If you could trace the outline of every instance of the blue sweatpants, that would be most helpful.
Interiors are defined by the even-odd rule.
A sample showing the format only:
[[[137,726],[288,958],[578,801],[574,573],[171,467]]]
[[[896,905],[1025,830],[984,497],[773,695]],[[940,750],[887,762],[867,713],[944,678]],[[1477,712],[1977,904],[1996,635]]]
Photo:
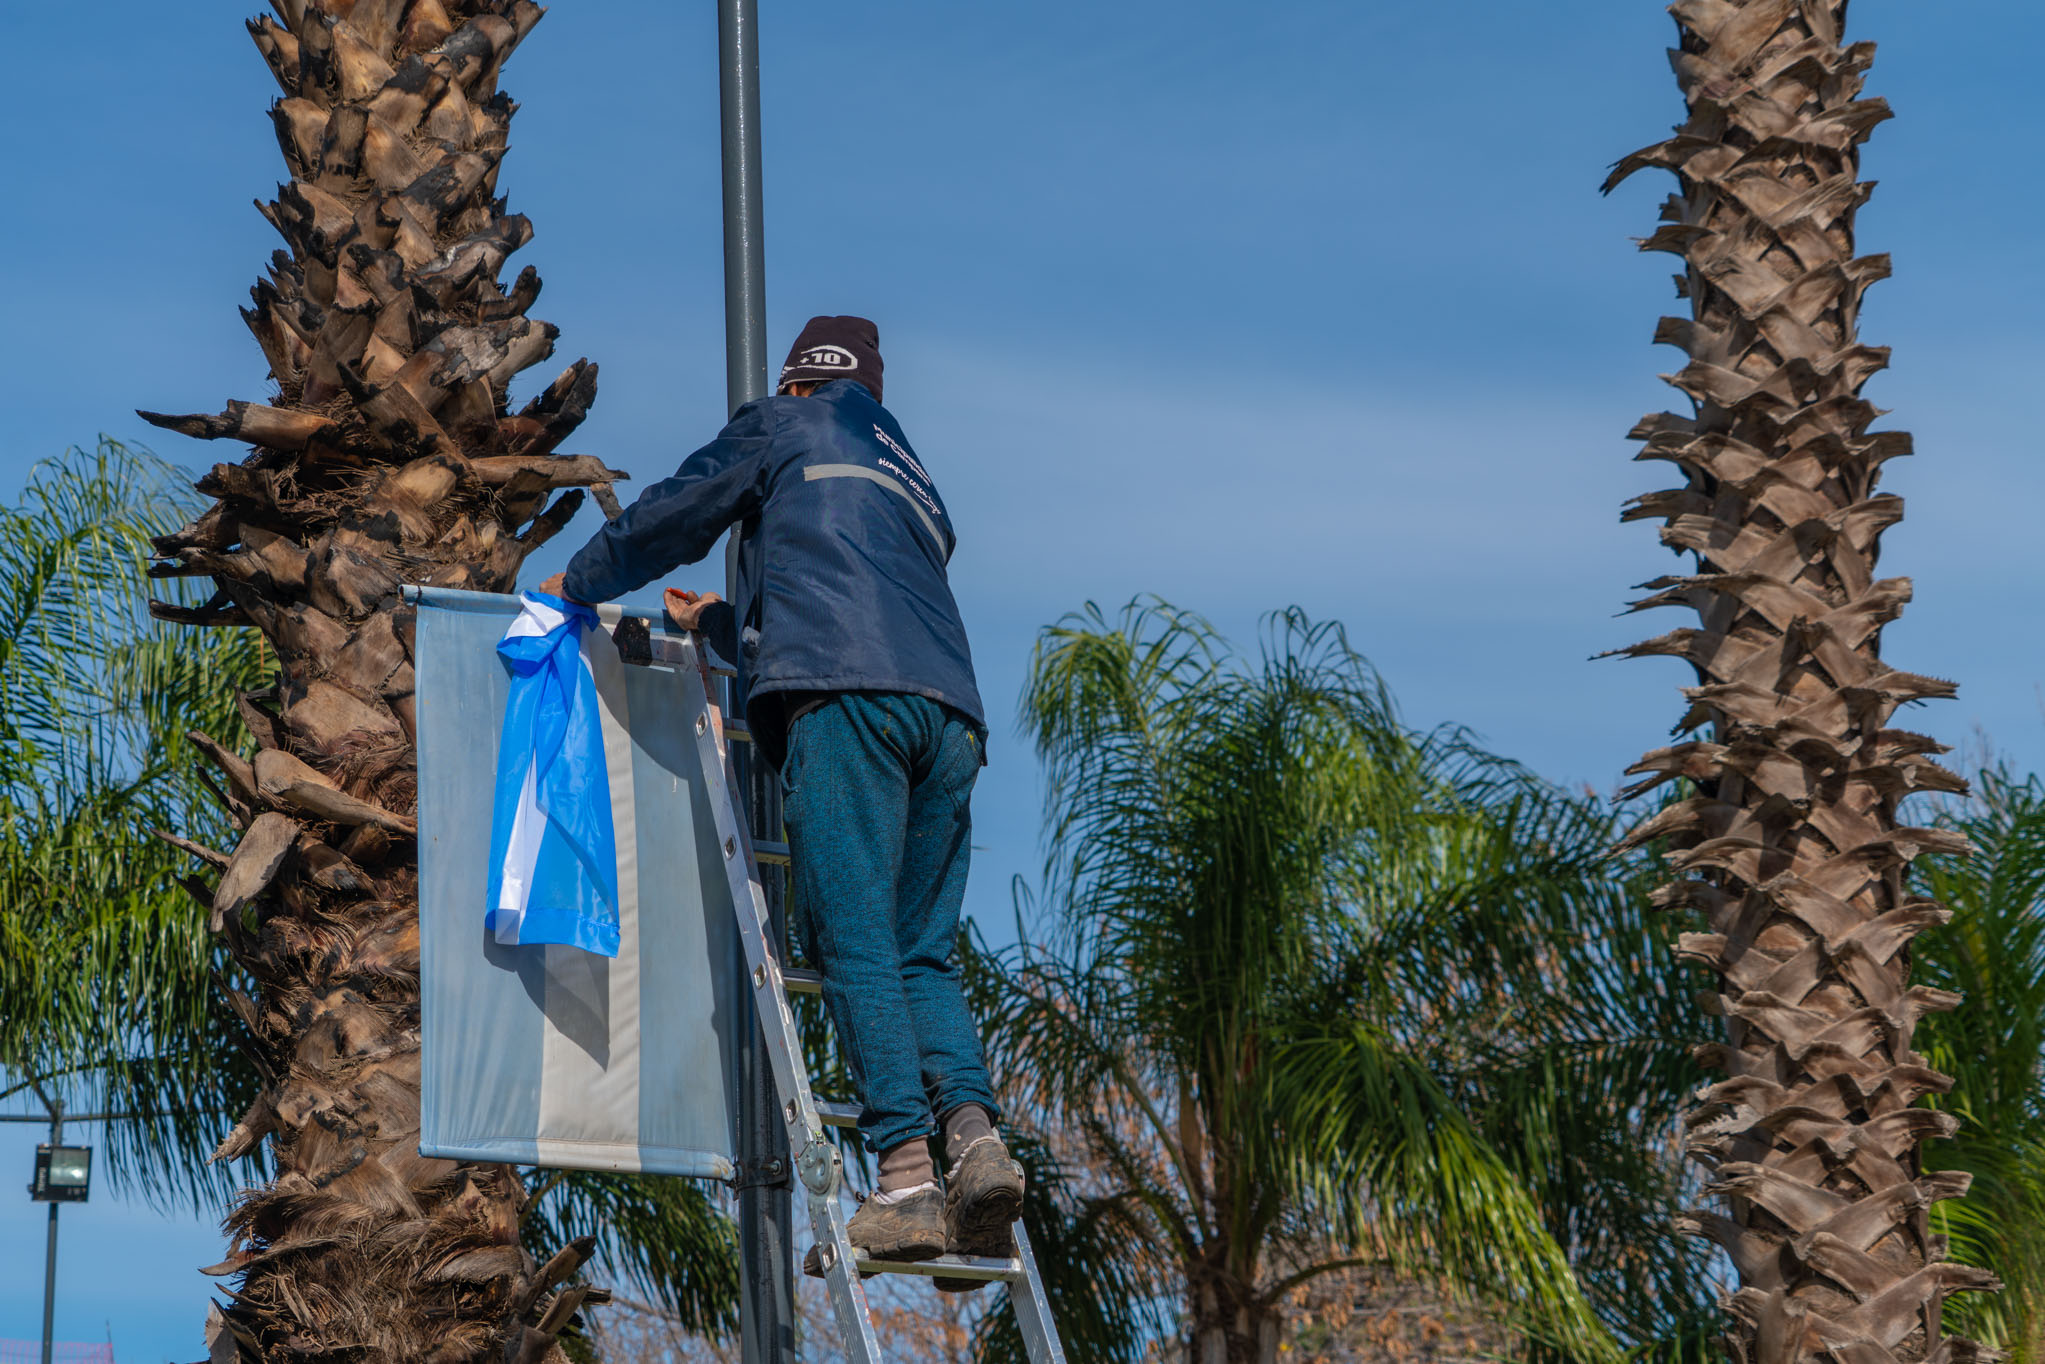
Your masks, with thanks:
[[[859,1125],[867,1147],[878,1152],[936,1131],[936,1118],[965,1103],[978,1103],[997,1115],[981,1045],[962,993],[954,954],[970,855],[970,797],[981,763],[980,737],[968,723],[929,698],[893,693],[841,693],[795,719],[780,776],[793,870],[794,920],[806,952],[823,976],[823,997],[864,1108]]]

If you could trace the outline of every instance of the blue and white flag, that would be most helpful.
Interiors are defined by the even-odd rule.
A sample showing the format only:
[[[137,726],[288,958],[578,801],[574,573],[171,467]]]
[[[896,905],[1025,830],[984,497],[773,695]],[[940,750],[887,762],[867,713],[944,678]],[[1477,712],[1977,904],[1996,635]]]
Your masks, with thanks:
[[[602,632],[594,610],[549,594],[528,592],[521,597],[522,610],[496,647],[512,673],[498,749],[486,923],[499,944],[563,944],[614,958],[620,950],[618,868],[610,789],[597,691],[586,648]]]
[[[736,1057],[753,1023],[735,903],[717,826],[716,803],[727,798],[721,771],[705,772],[690,718],[705,711],[704,678],[694,666],[627,666],[597,629],[584,629],[580,657],[593,677],[615,835],[616,956],[565,945],[501,946],[478,912],[489,865],[502,866],[508,837],[492,852],[500,739],[513,691],[531,686],[496,650],[527,604],[516,596],[408,586],[405,596],[418,606],[414,651],[419,774],[420,1151],[431,1158],[730,1180],[733,1174]],[[532,766],[532,746],[514,723],[505,766],[520,779]],[[546,634],[544,618],[515,647],[533,649]],[[602,625],[628,612],[599,606]]]

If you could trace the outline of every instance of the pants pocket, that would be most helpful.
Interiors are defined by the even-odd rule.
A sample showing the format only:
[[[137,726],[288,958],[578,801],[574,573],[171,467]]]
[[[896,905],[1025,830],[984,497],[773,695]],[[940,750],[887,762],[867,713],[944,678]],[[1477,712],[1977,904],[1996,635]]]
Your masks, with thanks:
[[[962,822],[970,824],[970,798],[981,767],[981,750],[978,735],[967,725],[954,721],[946,724],[941,742],[938,777],[951,801],[954,815]]]
[[[792,725],[786,738],[784,755],[778,770],[778,780],[782,802],[785,808],[792,803],[797,790],[802,762],[802,750]]]

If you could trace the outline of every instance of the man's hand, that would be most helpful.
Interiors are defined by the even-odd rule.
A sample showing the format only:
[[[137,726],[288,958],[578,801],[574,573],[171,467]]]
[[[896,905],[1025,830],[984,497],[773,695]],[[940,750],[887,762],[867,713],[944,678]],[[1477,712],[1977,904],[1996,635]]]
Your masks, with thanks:
[[[576,599],[568,596],[565,590],[565,572],[554,574],[543,581],[536,590],[559,597],[566,601],[576,602],[580,604],[588,605],[590,603],[581,603]]]
[[[696,593],[674,588],[665,589],[663,597],[664,606],[669,619],[679,628],[689,631],[701,630],[701,619],[705,609],[722,600],[715,592]]]

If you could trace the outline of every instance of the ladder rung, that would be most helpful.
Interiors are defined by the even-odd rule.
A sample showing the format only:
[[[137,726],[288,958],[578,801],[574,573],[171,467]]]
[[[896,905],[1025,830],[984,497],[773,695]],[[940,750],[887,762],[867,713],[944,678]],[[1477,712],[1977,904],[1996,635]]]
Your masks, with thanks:
[[[752,844],[756,861],[773,865],[787,866],[792,865],[790,851],[787,844],[761,840],[757,840]]]
[[[781,975],[787,992],[794,994],[820,994],[822,990],[822,977],[817,971],[801,968],[784,968]]]
[[[1015,1282],[1023,1277],[1021,1262],[1017,1259],[945,1255],[933,1259],[914,1262],[875,1260],[861,1255],[856,1262],[861,1273],[885,1273]]]
[[[860,1105],[820,1100],[813,1100],[814,1104],[824,1125],[847,1128],[856,1127],[861,1111]]]

